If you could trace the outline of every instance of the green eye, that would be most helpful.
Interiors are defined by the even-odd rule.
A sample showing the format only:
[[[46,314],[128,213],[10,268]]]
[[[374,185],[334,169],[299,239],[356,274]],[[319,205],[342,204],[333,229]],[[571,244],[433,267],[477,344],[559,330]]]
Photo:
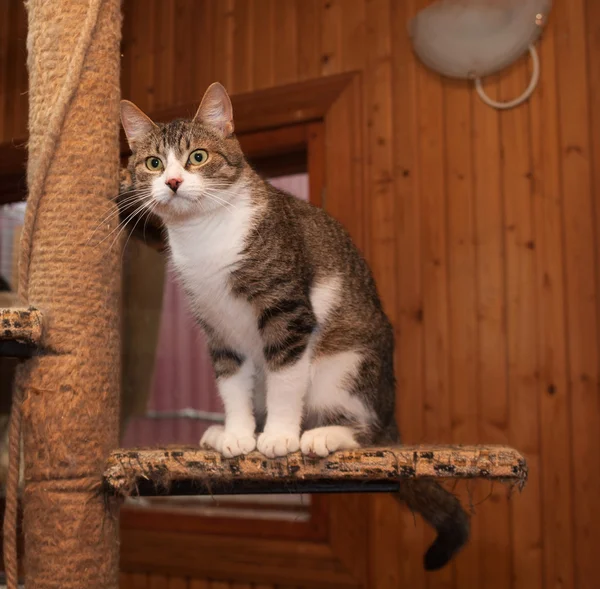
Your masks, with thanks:
[[[196,166],[205,164],[207,161],[209,156],[207,151],[203,149],[197,149],[192,152],[189,157],[189,163]]]
[[[158,171],[162,169],[163,168],[163,164],[161,160],[157,157],[153,156],[146,159],[146,166],[149,170],[154,171]]]

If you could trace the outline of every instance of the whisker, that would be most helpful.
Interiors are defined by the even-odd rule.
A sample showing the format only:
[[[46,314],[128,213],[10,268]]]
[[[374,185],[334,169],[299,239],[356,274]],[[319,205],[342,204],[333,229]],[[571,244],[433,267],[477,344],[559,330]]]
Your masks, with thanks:
[[[143,234],[144,242],[146,239],[145,232],[148,221],[152,214],[158,204],[158,202],[154,204],[154,206],[148,211],[144,224],[143,230]]]
[[[140,200],[141,196],[136,195],[135,197],[131,197],[131,201],[125,204],[127,205],[123,207],[123,203],[118,203],[116,207],[112,207],[108,214],[103,218],[93,230],[86,244],[87,245],[91,240],[100,227],[119,214],[124,213],[123,208],[126,210],[131,208],[137,202]],[[151,195],[149,193],[143,197],[146,198]]]
[[[107,250],[110,251],[118,241],[121,236],[127,229],[128,225],[130,221],[136,214],[141,213],[147,208],[151,205],[151,201],[150,203],[145,203],[139,208],[122,223],[119,230]],[[140,219],[137,219],[134,225],[134,229],[135,227]]]
[[[117,239],[120,234],[122,228],[126,226],[130,219],[134,217],[137,213],[145,209],[148,205],[148,201],[144,202],[122,221],[107,235],[96,245],[100,245],[107,239],[117,230]],[[115,242],[114,239],[109,249],[111,249]]]
[[[216,202],[218,202],[224,206],[227,206],[234,210],[238,207],[237,206],[219,196],[219,195],[208,190],[203,193],[203,194]]]
[[[129,241],[131,237],[135,231],[136,227],[143,217],[143,212],[134,225],[126,240],[122,250],[121,259],[121,263],[122,265],[127,246]],[[147,212],[151,212],[154,207],[159,203],[150,201],[150,206],[147,207]]]
[[[229,208],[234,211],[236,207],[225,201],[208,193],[205,193],[205,196],[222,207]]]

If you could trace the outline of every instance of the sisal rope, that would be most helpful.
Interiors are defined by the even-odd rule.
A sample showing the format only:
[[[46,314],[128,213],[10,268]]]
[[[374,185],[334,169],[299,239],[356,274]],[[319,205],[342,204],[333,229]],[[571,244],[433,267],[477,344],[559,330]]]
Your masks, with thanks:
[[[28,161],[28,199],[25,218],[21,236],[19,268],[19,295],[23,303],[27,304],[29,300],[29,284],[31,257],[40,204],[46,188],[46,182],[69,108],[81,80],[85,59],[91,44],[97,24],[103,0],[90,0],[80,33],[69,59],[65,77],[53,103],[53,109],[45,122],[45,134],[41,139],[34,162]],[[6,507],[4,523],[4,558],[8,589],[18,589],[18,581],[17,530],[21,431],[23,392],[22,386],[17,386],[12,405],[9,434],[9,462],[6,493]],[[29,54],[28,63],[31,84],[32,69],[35,65],[32,59],[32,46],[31,29],[33,24],[34,0],[26,0],[29,17],[28,50]],[[30,104],[30,126],[32,115],[32,108]],[[61,11],[61,7],[57,5],[54,10]],[[39,21],[36,26],[44,26]]]
[[[88,51],[97,22],[102,0],[90,0],[88,11],[80,36],[76,44],[69,63],[66,76],[55,103],[55,107],[48,122],[47,130],[34,168],[28,163],[28,194],[26,212],[21,237],[20,248],[18,293],[24,304],[28,303],[29,271],[33,236],[35,230],[39,202],[44,192],[45,183],[70,103],[79,84],[84,61]]]
[[[17,527],[18,523],[18,502],[20,442],[20,436],[22,413],[22,387],[15,387],[11,411],[9,429],[9,459],[6,486],[5,510],[3,530],[4,546],[4,563],[7,589],[17,589],[18,585]]]

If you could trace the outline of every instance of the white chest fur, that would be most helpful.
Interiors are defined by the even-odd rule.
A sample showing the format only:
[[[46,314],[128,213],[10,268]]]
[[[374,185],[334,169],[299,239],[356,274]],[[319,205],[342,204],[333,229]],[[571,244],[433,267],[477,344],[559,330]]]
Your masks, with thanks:
[[[194,220],[178,226],[168,228],[169,240],[173,261],[188,291],[193,294],[190,304],[194,311],[214,329],[227,345],[258,363],[262,363],[262,349],[254,309],[243,299],[232,295],[229,282],[230,274],[239,262],[246,238],[251,227],[254,211],[248,204],[238,203],[236,208],[223,208],[204,218]]]

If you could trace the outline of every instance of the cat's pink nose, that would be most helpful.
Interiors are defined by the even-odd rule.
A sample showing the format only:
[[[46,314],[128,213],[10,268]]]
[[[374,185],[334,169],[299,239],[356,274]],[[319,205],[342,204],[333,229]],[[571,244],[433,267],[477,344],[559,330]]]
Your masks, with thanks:
[[[166,184],[170,187],[173,192],[176,192],[180,185],[182,184],[183,180],[180,178],[171,178],[166,181]]]

